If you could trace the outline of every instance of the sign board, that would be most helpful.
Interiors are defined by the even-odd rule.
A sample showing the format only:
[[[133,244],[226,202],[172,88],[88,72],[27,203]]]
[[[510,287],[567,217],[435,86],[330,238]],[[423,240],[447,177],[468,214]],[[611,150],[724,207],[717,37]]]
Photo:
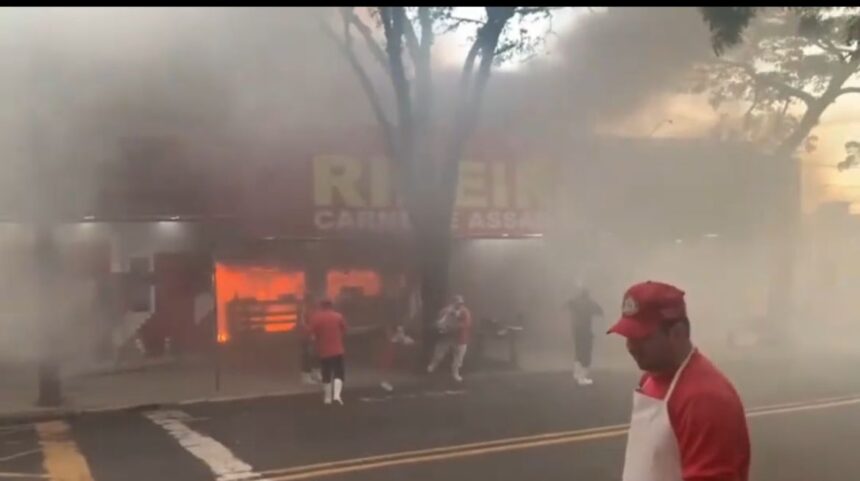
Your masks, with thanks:
[[[540,163],[464,160],[460,165],[456,204],[452,224],[452,234],[459,236],[477,237],[486,236],[524,236],[542,234],[543,218],[542,210],[547,200],[549,172],[546,164]],[[409,218],[395,193],[390,162],[381,157],[364,158],[342,155],[317,155],[312,158],[312,207],[313,227],[319,234],[360,233],[397,233],[409,230]]]

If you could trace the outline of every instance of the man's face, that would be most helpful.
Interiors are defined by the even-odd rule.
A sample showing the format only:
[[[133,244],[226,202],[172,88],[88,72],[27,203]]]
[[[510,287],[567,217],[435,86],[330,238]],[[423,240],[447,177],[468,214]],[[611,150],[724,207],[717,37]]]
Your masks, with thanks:
[[[640,369],[644,371],[657,373],[666,371],[671,368],[672,362],[673,342],[669,331],[663,328],[658,328],[647,337],[636,339],[628,338],[626,344],[628,351]]]

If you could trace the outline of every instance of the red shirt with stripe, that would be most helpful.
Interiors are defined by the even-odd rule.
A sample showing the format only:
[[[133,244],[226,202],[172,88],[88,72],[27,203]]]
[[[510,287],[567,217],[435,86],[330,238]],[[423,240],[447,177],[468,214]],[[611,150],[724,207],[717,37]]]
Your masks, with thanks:
[[[684,481],[748,481],[750,458],[750,443],[745,413],[740,397],[727,377],[703,355],[696,351],[692,355],[686,367],[682,372],[667,406],[669,418],[679,446]],[[645,374],[640,385],[643,394],[659,399],[665,398],[672,380],[671,376]]]

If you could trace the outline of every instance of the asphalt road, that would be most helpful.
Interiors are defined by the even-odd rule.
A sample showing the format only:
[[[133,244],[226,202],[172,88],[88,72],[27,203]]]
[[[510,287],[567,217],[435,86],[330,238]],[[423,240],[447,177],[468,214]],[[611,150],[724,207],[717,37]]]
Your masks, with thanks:
[[[190,405],[164,410],[88,415],[64,421],[0,427],[0,479],[48,479],[76,481],[150,481],[156,479],[176,481],[255,479],[282,481],[297,479],[348,480],[526,480],[619,480],[625,440],[623,426],[629,415],[629,391],[636,373],[598,373],[596,385],[585,388],[574,386],[569,373],[509,374],[470,378],[462,386],[437,378],[387,394],[377,389],[347,390],[345,406],[322,406],[319,396],[299,396],[228,403]],[[730,368],[751,413],[750,424],[753,441],[753,481],[839,481],[856,478],[860,470],[856,444],[860,431],[860,391],[860,380],[851,374],[857,370],[843,363],[830,369],[779,365]]]

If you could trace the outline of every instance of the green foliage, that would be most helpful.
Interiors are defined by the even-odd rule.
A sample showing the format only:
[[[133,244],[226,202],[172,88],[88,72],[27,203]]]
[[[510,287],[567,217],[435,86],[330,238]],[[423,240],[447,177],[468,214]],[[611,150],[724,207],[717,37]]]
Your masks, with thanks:
[[[702,7],[702,14],[712,33],[712,45],[719,58],[696,69],[691,89],[693,93],[708,93],[711,106],[717,110],[726,101],[741,101],[748,107],[743,120],[747,139],[778,146],[788,139],[799,141],[794,134],[799,127],[810,129],[825,108],[844,92],[840,88],[857,80],[860,69],[860,46],[850,32],[860,13],[860,7],[806,7],[776,8],[730,7]],[[802,123],[802,117],[807,114],[816,116]]]
[[[743,32],[754,17],[757,9],[756,7],[700,7],[704,19],[710,29],[712,36],[712,45],[718,56],[727,48],[735,46],[741,42]]]

